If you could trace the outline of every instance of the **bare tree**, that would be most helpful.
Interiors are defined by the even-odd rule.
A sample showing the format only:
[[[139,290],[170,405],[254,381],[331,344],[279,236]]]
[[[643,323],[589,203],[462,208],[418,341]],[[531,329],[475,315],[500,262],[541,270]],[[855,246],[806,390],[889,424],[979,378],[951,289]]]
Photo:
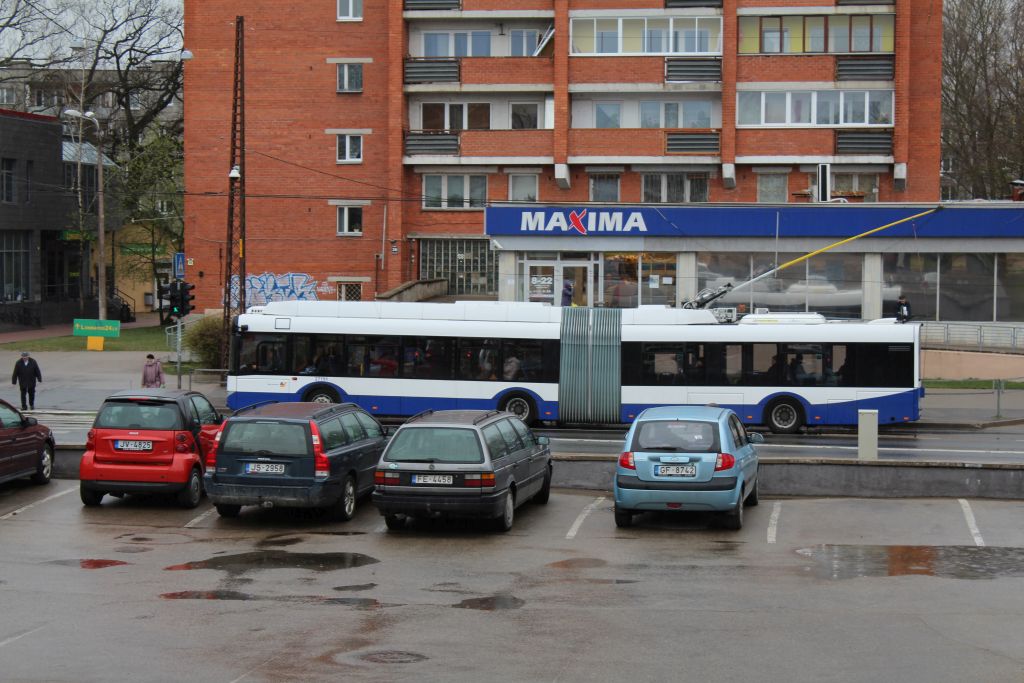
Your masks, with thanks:
[[[0,82],[19,77],[22,68],[28,64],[48,64],[57,61],[55,57],[59,52],[59,40],[55,40],[63,31],[62,27],[53,20],[57,10],[48,2],[35,0],[0,0]]]

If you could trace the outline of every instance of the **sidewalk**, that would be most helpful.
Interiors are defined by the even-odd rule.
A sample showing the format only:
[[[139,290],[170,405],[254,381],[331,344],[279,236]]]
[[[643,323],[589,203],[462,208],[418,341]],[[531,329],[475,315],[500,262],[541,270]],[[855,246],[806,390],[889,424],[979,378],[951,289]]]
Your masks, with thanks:
[[[35,328],[29,328],[17,331],[0,333],[0,343],[27,341],[72,335],[72,324],[51,325]],[[122,329],[153,327],[159,325],[159,314],[155,312],[143,312],[138,314],[135,322],[121,324]]]

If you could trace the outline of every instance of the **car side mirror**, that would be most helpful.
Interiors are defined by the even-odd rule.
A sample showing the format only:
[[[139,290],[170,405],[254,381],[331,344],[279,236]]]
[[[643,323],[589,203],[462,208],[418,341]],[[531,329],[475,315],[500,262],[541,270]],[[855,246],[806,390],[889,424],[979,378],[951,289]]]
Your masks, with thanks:
[[[749,432],[748,435],[749,442],[753,444],[762,444],[766,441],[764,435],[758,432]]]
[[[537,436],[537,444],[544,446],[550,446],[550,438],[546,436]]]
[[[23,420],[23,426],[26,427],[36,426],[38,424],[38,420],[33,417],[24,417]]]

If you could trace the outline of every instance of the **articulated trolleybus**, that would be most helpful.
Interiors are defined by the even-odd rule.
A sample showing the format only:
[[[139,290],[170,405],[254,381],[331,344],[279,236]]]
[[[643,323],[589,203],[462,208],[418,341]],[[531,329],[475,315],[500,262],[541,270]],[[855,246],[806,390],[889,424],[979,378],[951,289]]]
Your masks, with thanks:
[[[820,314],[759,314],[746,316],[737,323],[718,323],[712,311],[646,306],[634,309],[557,308],[541,303],[459,302],[449,304],[291,301],[251,308],[236,320],[228,382],[228,405],[235,410],[264,400],[333,402],[352,401],[375,415],[408,416],[426,409],[470,408],[511,410],[528,423],[547,421],[569,424],[614,424],[631,422],[640,411],[650,406],[713,403],[733,409],[746,423],[763,424],[778,432],[793,432],[804,426],[857,424],[859,408],[877,410],[880,424],[918,420],[921,395],[919,326],[886,319],[867,322],[826,321]]]

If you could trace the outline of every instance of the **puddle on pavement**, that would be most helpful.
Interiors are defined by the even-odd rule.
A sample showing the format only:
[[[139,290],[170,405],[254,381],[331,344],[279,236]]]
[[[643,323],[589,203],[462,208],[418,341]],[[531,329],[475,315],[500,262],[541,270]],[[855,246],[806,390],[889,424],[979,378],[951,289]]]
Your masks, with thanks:
[[[798,554],[814,560],[813,575],[826,579],[848,579],[864,577],[882,577],[916,575],[973,580],[1024,576],[1024,548],[1008,547],[946,546],[822,545],[797,550]]]
[[[141,546],[120,546],[115,548],[115,552],[127,554],[132,554],[139,553],[148,552],[152,550],[152,548]]]
[[[607,561],[595,558],[571,558],[564,560],[550,563],[546,566],[556,569],[563,569],[567,570],[584,569],[602,567],[607,566]]]
[[[257,543],[257,547],[284,547],[294,545],[302,542],[302,537],[285,537],[279,538],[271,537],[269,538],[263,539]]]
[[[90,570],[106,568],[116,566],[128,565],[129,563],[121,560],[99,559],[73,559],[69,560],[56,560],[49,563],[64,566],[76,566],[81,568]]]
[[[427,660],[427,656],[416,653],[400,651],[380,651],[361,654],[358,659],[374,663],[383,664],[395,664],[414,663]]]
[[[355,568],[377,563],[380,561],[364,554],[347,552],[333,553],[291,553],[279,550],[263,550],[244,553],[214,557],[210,559],[165,567],[169,571],[208,569],[224,571],[233,576],[256,570],[285,569],[303,569],[320,572]]]
[[[338,605],[353,607],[359,609],[378,609],[385,606],[376,599],[366,598],[343,598],[309,595],[277,596],[255,595],[232,590],[221,589],[206,591],[184,591],[161,594],[160,598],[167,600],[213,600],[236,601],[265,601],[300,604]]]
[[[486,611],[490,611],[510,609],[517,609],[526,604],[525,601],[514,596],[508,595],[497,595],[484,597],[467,599],[451,606],[456,608],[473,609]]]
[[[261,540],[257,543],[257,547],[282,547],[294,545],[306,540],[305,536],[323,535],[326,536],[354,536],[365,535],[367,532],[357,531],[309,531],[301,535],[285,534],[280,534],[269,536]]]
[[[141,535],[137,532],[121,534],[114,539],[122,543],[135,543],[157,545],[169,545],[190,543],[194,541],[192,537],[185,533],[163,532],[158,532]]]
[[[333,591],[346,592],[355,592],[374,589],[379,584],[373,583],[368,583],[366,584],[350,585],[333,587]]]

